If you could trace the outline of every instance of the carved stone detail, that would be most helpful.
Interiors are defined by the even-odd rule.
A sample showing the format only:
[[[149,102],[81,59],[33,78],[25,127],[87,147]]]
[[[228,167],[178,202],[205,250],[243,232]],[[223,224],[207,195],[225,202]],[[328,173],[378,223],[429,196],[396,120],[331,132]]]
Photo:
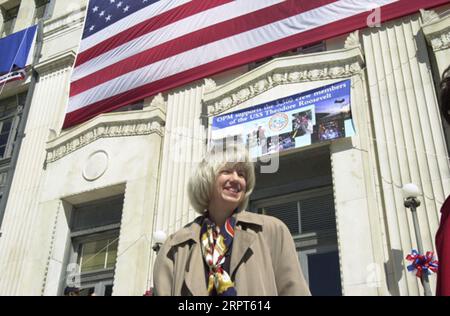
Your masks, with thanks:
[[[214,80],[209,78],[205,78],[204,81],[204,90],[206,93],[215,89],[216,88],[216,84]]]
[[[135,121],[128,121],[105,123],[95,126],[88,130],[84,131],[76,136],[71,138],[63,143],[47,149],[47,157],[46,162],[49,163],[53,162],[98,139],[103,138],[147,135],[155,133],[162,137],[164,136],[164,128],[159,121],[147,121],[137,120]]]
[[[151,102],[150,103],[144,102],[144,107],[147,108],[161,108],[166,111],[166,107],[167,103],[164,98],[161,92],[155,96],[153,98]]]
[[[448,31],[443,33],[438,34],[430,39],[430,41],[433,51],[435,51],[449,48],[450,46],[450,30],[446,30]]]
[[[248,85],[235,90],[220,97],[206,102],[206,107],[209,116],[215,116],[248,100],[276,86],[285,84],[312,81],[342,78],[360,74],[362,70],[361,64],[355,59],[351,59],[333,63],[326,63],[314,65],[314,68],[309,68],[297,66],[284,69],[278,69],[273,72],[267,73],[260,77],[248,83]]]
[[[359,31],[357,30],[353,32],[349,34],[349,35],[345,41],[344,47],[347,48],[352,48],[360,46]]]
[[[434,20],[439,18],[439,16],[436,12],[432,10],[428,10],[420,9],[420,13],[424,24],[426,24],[431,22]]]

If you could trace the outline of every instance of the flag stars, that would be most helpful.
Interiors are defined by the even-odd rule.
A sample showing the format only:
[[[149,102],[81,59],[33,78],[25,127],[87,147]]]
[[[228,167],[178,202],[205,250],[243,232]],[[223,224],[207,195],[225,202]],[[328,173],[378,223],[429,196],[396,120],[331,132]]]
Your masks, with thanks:
[[[91,32],[95,29],[95,25],[91,25],[93,26],[90,26],[89,31]]]
[[[99,15],[100,17],[104,16],[105,12],[106,11],[101,11]]]
[[[119,3],[118,1],[117,8],[120,8],[122,5],[123,4],[121,0]]]
[[[98,5],[97,7],[96,5],[92,10],[94,13],[98,11],[99,9]]]
[[[130,7],[128,5],[123,9],[124,13],[128,11]]]
[[[111,5],[113,3],[115,3],[115,0],[110,0]]]
[[[110,15],[109,15],[105,18],[107,22],[110,21],[112,16]]]

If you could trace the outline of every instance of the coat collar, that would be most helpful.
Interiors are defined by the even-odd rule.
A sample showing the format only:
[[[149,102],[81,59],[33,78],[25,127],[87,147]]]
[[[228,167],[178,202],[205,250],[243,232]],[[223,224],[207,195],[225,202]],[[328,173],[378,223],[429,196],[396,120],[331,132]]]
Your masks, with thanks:
[[[188,241],[191,240],[196,243],[200,243],[200,232],[203,220],[203,216],[198,216],[194,221],[187,225],[175,234],[171,241],[171,246],[175,246]],[[256,214],[250,212],[244,211],[235,214],[236,218],[236,227],[240,227],[242,223],[255,225],[263,227],[263,222],[260,216]],[[237,229],[238,231],[241,229]]]
[[[203,259],[201,251],[200,232],[203,220],[203,216],[199,216],[192,222],[176,233],[171,240],[171,247],[189,241],[194,241],[189,256],[188,265],[185,272],[185,284],[189,291],[195,296],[207,296],[206,282]],[[256,238],[256,234],[246,230],[242,226],[251,225],[263,226],[263,220],[259,215],[245,211],[243,211],[235,214],[236,218],[235,234],[233,244],[230,266],[230,276],[232,276],[244,258],[247,252],[251,250],[251,246]]]

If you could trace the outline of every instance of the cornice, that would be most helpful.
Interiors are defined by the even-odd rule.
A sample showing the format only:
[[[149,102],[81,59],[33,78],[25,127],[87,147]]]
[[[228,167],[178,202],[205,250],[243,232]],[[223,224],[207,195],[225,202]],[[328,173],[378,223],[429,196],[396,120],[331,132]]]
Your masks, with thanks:
[[[46,163],[51,163],[58,160],[95,141],[102,138],[123,137],[156,134],[163,138],[164,132],[165,115],[161,110],[156,109],[125,112],[120,112],[103,114],[96,117],[90,121],[75,127],[65,132],[48,142],[46,147],[47,155]]]
[[[66,14],[62,15],[50,20],[45,22],[44,27],[44,40],[45,40],[53,36],[66,30],[70,29],[75,26],[81,28],[85,17],[86,6],[79,7],[77,5],[72,11]]]
[[[355,75],[360,74],[364,66],[364,58],[360,47],[353,47],[345,49],[305,55],[300,55],[284,57],[275,59],[225,84],[215,88],[211,85],[204,95],[203,102],[207,110],[208,116],[215,116],[236,106],[256,96],[277,86],[287,84],[349,77]]]
[[[68,67],[72,67],[76,57],[76,53],[73,51],[68,51],[55,55],[45,60],[38,63],[35,67],[36,70],[41,76],[54,71],[64,68]]]
[[[423,32],[427,40],[433,51],[437,51],[450,48],[450,15],[445,16],[438,19],[436,17],[432,22],[426,23],[423,27]]]

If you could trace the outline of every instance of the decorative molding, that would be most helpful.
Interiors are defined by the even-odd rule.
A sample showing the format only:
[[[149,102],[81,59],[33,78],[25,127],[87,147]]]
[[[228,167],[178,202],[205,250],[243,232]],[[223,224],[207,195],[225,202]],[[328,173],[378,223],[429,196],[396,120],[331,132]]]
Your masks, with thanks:
[[[87,160],[83,169],[82,174],[83,178],[87,181],[94,181],[100,178],[105,173],[108,168],[109,162],[109,156],[107,152],[103,150],[98,150],[89,155]]]
[[[353,32],[349,34],[349,35],[345,41],[344,47],[347,49],[357,47],[361,46],[360,45],[359,31],[357,30]]]
[[[49,250],[47,258],[45,265],[44,277],[43,278],[41,290],[41,296],[45,296],[45,291],[47,286],[48,274],[55,246],[56,234],[58,220],[61,212],[62,206],[62,201],[59,201],[53,224],[50,242]]]
[[[220,87],[206,94],[203,102],[206,107],[208,116],[216,116],[252,98],[277,86],[287,84],[321,80],[344,78],[356,75],[361,73],[364,66],[360,46],[353,48],[344,50],[337,53],[331,53],[329,52],[314,54],[307,56],[292,56],[274,59],[273,61],[256,69],[258,72],[250,72],[236,79],[236,81],[227,87]],[[321,55],[321,58],[315,58],[311,55]],[[289,61],[288,66],[284,61]],[[237,84],[239,81],[244,83]]]
[[[450,14],[444,17],[440,17],[436,13],[436,16],[425,25],[423,27],[423,32],[427,41],[431,47],[433,51],[437,51],[446,49],[450,48]]]
[[[55,18],[45,22],[44,25],[44,39],[47,39],[55,34],[63,32],[65,30],[69,29],[74,26],[78,26],[81,28],[83,24],[85,17],[86,6],[84,6],[79,8],[78,7],[74,10],[68,13]]]
[[[101,138],[123,137],[149,135],[155,133],[161,137],[164,137],[164,120],[161,115],[155,115],[153,110],[149,111],[144,111],[136,114],[116,113],[104,114],[97,117],[88,123],[75,127],[47,144],[47,154],[46,163],[52,163],[77,150]]]
[[[439,16],[435,11],[431,10],[420,9],[420,13],[423,23],[426,24],[430,23],[435,20],[439,18]]]
[[[68,51],[54,56],[46,60],[39,63],[35,66],[36,71],[42,76],[55,71],[58,70],[69,67],[72,67],[75,60],[76,54],[74,51]]]
[[[206,93],[214,90],[217,86],[214,80],[210,78],[205,78],[204,81],[204,92]]]
[[[161,92],[155,96],[153,98],[150,102],[144,102],[144,108],[161,108],[165,112],[167,107],[167,103],[164,98]]]
[[[441,34],[435,37],[430,39],[430,41],[433,51],[436,51],[444,49],[450,48],[450,29],[448,32],[444,33]]]

